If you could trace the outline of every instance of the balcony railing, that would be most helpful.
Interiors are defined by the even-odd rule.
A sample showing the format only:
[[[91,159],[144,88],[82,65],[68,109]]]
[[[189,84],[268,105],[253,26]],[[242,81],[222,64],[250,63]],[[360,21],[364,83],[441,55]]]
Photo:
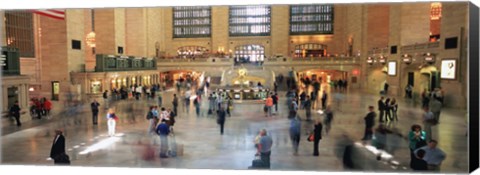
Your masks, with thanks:
[[[441,45],[440,44],[437,40],[437,42],[432,42],[417,44],[410,45],[406,45],[401,47],[402,52],[406,52],[418,50],[429,49],[437,48]]]

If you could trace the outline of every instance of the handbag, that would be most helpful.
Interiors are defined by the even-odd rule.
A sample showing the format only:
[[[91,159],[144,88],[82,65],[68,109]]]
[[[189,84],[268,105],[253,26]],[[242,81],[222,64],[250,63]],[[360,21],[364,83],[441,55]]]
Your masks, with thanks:
[[[265,104],[264,108],[264,112],[268,112],[268,108]]]
[[[417,141],[415,147],[415,149],[417,149],[427,145],[427,142],[423,139],[421,139]]]
[[[314,141],[314,133],[313,132],[311,133],[310,134],[307,139],[307,141],[311,142]]]

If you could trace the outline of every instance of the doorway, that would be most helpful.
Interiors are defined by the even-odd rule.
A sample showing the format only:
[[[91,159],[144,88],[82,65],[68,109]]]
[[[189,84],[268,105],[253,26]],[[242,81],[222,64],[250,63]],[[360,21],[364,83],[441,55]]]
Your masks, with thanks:
[[[15,102],[16,101],[18,101],[18,87],[10,87],[8,88],[7,89],[8,105],[9,109]]]

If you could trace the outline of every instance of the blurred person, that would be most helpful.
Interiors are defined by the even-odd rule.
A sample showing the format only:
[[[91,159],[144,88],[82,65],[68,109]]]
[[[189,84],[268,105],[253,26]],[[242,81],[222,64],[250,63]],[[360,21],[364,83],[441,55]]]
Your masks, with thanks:
[[[106,118],[107,118],[108,134],[110,136],[114,136],[115,134],[116,122],[118,119],[118,118],[115,114],[115,110],[112,108],[111,107],[108,111]]]
[[[415,150],[424,146],[427,145],[426,138],[426,132],[422,130],[421,126],[417,124],[413,124],[415,125],[412,125],[411,130],[408,135],[409,144],[410,154],[411,159],[410,162],[410,167],[413,168],[413,162],[415,158],[414,150],[415,152]]]
[[[319,156],[319,143],[322,138],[322,130],[323,126],[321,122],[320,121],[316,121],[314,127],[314,132],[313,130],[314,136],[314,141],[313,139],[314,145],[313,157],[314,156]]]
[[[160,155],[159,153],[160,158],[168,158],[167,154],[168,148],[168,136],[170,132],[170,129],[165,119],[162,119],[159,125],[157,126],[156,131],[160,138]]]
[[[372,129],[375,123],[374,122],[376,115],[374,111],[374,107],[373,106],[369,106],[368,108],[369,112],[364,118],[365,124],[365,130],[364,137],[361,139],[365,141],[367,140],[371,140],[372,139],[373,129]]]
[[[10,114],[14,117],[16,121],[16,125],[19,126],[21,126],[20,115],[21,107],[20,109],[18,101],[15,101],[14,105],[11,106],[9,110]]]
[[[330,105],[328,105],[324,112],[325,117],[324,120],[325,128],[325,132],[328,136],[329,131],[330,132],[332,121],[333,123],[333,112]]]
[[[425,157],[426,151],[422,149],[418,150],[412,159],[414,159],[413,160],[411,164],[411,168],[414,170],[420,171],[424,171],[428,170],[428,164],[423,158]]]
[[[273,100],[271,96],[268,96],[265,101],[265,106],[267,110],[265,111],[266,113],[266,117],[271,117],[272,115]]]
[[[432,139],[432,132],[431,128],[434,124],[435,126],[435,120],[434,115],[429,109],[429,107],[424,107],[424,112],[422,116],[423,120],[423,127],[426,133],[426,137],[425,140],[428,141]]]
[[[301,131],[301,122],[299,118],[297,117],[296,117],[290,120],[290,130],[289,128],[290,137],[292,144],[292,146],[294,150],[294,155],[298,155],[298,149],[300,141]]]
[[[446,157],[446,155],[441,149],[437,148],[437,143],[439,143],[435,140],[430,140],[428,143],[428,145],[420,148],[415,151],[415,155],[416,153],[417,155],[418,151],[423,150],[425,151],[425,156],[422,158],[427,162],[428,166],[428,170],[432,171],[436,171],[436,172],[440,171],[440,167],[443,161]]]
[[[393,120],[397,121],[398,123],[398,117],[397,113],[398,109],[398,105],[395,98],[393,98],[390,104],[390,107],[392,111],[392,116]]]
[[[178,102],[178,98],[176,94],[173,94],[173,101],[172,102],[173,106],[173,110],[175,114],[179,114],[177,112]]]
[[[385,99],[383,98],[385,97],[381,96],[377,103],[378,104],[379,116],[379,123],[385,122],[384,121],[384,114],[386,107],[386,106],[383,100]]]
[[[52,145],[50,155],[50,159],[51,157],[54,161],[54,164],[58,165],[59,164],[69,164],[68,156],[66,156],[65,147],[65,138],[62,131],[58,129],[55,130],[55,136]],[[67,160],[63,160],[66,158],[67,158]]]
[[[217,124],[221,125],[220,126],[220,134],[223,135],[224,131],[224,126],[226,118],[226,113],[223,107],[220,107],[218,111],[217,112]]]
[[[261,137],[259,142],[257,151],[257,155],[260,155],[260,159],[261,159],[265,167],[265,168],[269,169],[270,167],[270,162],[271,150],[273,143],[271,136],[267,135],[267,133],[266,129],[262,129],[260,132]]]
[[[98,118],[99,108],[100,104],[94,99],[90,106],[91,106],[92,115],[92,119],[93,125],[97,125],[98,123]]]
[[[307,95],[305,99],[304,106],[306,114],[306,119],[307,121],[311,121],[311,111],[312,105],[311,101],[310,96]]]

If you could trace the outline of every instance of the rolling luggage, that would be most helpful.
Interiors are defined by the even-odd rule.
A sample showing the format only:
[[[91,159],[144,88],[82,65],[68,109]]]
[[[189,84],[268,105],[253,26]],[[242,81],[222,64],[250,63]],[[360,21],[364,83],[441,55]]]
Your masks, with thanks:
[[[250,169],[264,169],[266,168],[265,163],[261,160],[260,156],[255,156],[255,158],[252,162],[252,166],[248,167]]]

